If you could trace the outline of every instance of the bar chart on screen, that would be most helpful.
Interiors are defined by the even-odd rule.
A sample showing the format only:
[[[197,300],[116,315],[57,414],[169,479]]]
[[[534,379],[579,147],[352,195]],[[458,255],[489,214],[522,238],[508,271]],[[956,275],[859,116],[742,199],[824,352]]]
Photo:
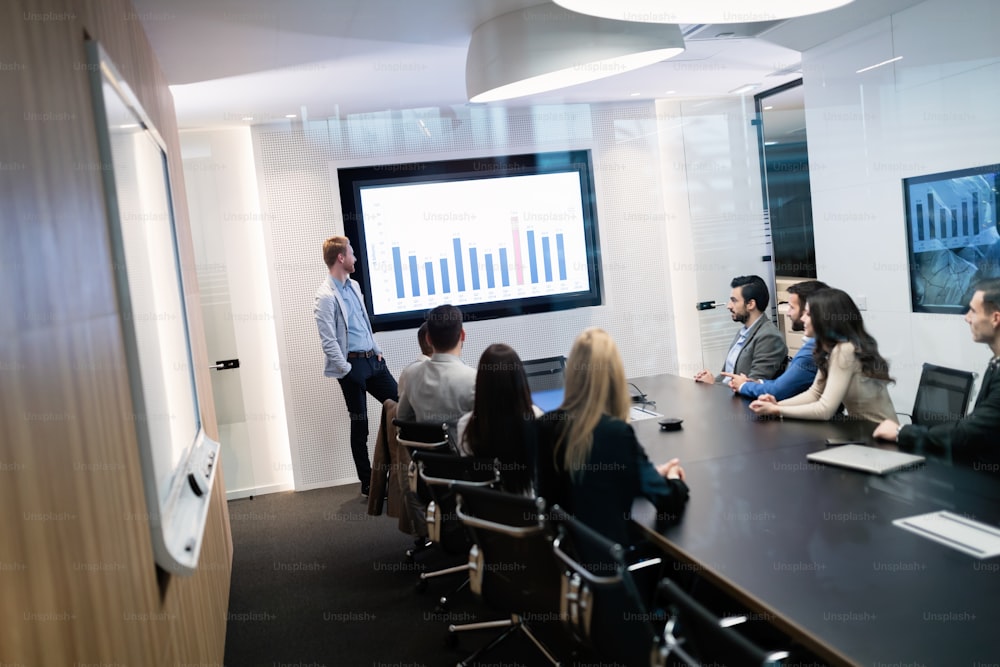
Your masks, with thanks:
[[[582,208],[572,203],[580,201],[578,176],[572,173],[554,173],[511,178],[373,188],[362,193],[366,215],[368,265],[373,268],[371,279],[373,311],[377,313],[405,312],[446,303],[461,305],[586,291],[590,288],[587,267]]]

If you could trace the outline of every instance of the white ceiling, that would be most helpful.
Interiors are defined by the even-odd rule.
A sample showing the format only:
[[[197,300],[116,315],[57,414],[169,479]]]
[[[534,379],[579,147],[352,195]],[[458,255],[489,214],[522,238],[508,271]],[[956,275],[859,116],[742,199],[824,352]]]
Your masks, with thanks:
[[[481,23],[502,13],[549,2],[536,0],[229,0],[132,0],[174,94],[181,128],[234,126],[281,120],[289,114],[315,119],[386,110],[465,105],[465,55],[472,31]],[[705,26],[684,26],[687,50],[676,58],[638,70],[570,88],[508,102],[513,105],[568,103],[724,95],[743,84],[760,84],[750,95],[797,78],[800,50],[921,0],[858,0],[844,8],[813,17],[761,24]],[[737,33],[731,38],[716,37],[727,30]]]

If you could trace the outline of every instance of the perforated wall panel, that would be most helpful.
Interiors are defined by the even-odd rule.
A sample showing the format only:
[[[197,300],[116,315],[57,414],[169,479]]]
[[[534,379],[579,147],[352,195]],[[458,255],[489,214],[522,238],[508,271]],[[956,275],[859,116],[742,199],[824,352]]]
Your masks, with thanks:
[[[324,360],[312,312],[313,294],[327,273],[320,254],[323,240],[344,230],[333,173],[338,166],[396,163],[480,155],[590,148],[593,154],[604,285],[604,306],[468,323],[463,360],[474,366],[485,347],[496,342],[509,343],[524,359],[567,354],[576,335],[587,326],[602,326],[614,336],[625,358],[626,373],[632,377],[677,370],[665,245],[665,217],[660,186],[655,109],[650,103],[609,106],[551,106],[522,109],[462,107],[365,114],[345,119],[253,128],[253,137],[265,222],[296,487],[304,489],[356,481],[349,450],[349,417],[337,382],[322,375]],[[395,377],[419,354],[414,330],[376,334]],[[374,441],[382,408],[369,398],[370,450]]]

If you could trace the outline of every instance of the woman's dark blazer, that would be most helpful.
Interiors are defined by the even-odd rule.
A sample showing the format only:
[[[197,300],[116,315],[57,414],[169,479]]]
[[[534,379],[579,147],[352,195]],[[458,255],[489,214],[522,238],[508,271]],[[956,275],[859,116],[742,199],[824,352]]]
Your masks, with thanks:
[[[629,545],[628,522],[633,501],[640,496],[648,498],[656,507],[660,519],[679,519],[689,495],[687,486],[682,480],[667,480],[658,473],[635,436],[633,428],[625,422],[607,415],[602,416],[593,433],[593,442],[589,459],[580,475],[572,476],[562,469],[562,460],[554,460],[555,445],[562,428],[567,424],[567,414],[560,409],[546,414],[538,420],[539,435],[536,454],[537,492],[550,505],[557,504],[608,538],[625,546]]]

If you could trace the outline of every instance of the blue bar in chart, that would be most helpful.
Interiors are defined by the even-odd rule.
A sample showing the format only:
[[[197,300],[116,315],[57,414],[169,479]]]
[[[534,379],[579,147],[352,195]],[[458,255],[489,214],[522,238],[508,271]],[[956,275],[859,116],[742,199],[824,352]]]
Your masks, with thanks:
[[[440,261],[441,272],[442,282],[442,290],[444,294],[450,293],[450,287],[447,258],[441,258]]]
[[[487,281],[487,287],[491,289],[495,287],[495,283],[493,263],[493,255],[490,253],[485,253],[485,265]]]
[[[530,275],[531,281],[534,284],[538,283],[538,277],[537,262],[535,250],[535,234],[533,230],[529,230],[527,233],[527,237],[529,260]]]
[[[565,281],[567,278],[564,242],[563,234],[556,234],[556,243],[559,277],[560,281]]]
[[[396,290],[397,298],[402,299],[404,296],[402,265],[400,247],[393,247],[392,250]]]
[[[433,270],[433,263],[429,261],[425,263],[425,268],[427,283],[427,289],[428,295],[435,295],[435,286]]]
[[[542,236],[543,260],[545,282],[552,282],[552,276],[551,255],[549,237],[547,236]]]
[[[477,259],[477,248],[470,248],[469,250],[471,274],[472,276],[472,289],[476,290],[480,289],[479,267]]]
[[[455,237],[453,240],[454,253],[456,265],[456,273],[458,292],[465,292],[464,271],[464,267],[461,246],[461,239]]]
[[[410,256],[409,259],[410,274],[411,278],[413,296],[420,296],[421,293],[419,284],[418,275],[417,260],[415,256]]]
[[[499,252],[500,253],[500,257],[501,279],[503,287],[509,287],[509,271],[507,261],[507,253],[506,248],[501,248]]]

